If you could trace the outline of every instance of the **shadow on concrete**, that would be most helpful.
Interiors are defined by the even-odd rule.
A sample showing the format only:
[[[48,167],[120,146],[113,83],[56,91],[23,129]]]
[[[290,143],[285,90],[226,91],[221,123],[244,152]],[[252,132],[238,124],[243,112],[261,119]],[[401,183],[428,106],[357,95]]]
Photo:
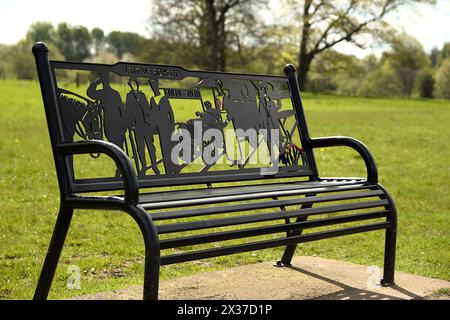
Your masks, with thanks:
[[[326,282],[338,287],[342,288],[342,290],[310,299],[311,300],[406,300],[401,298],[384,294],[377,292],[355,288],[340,282],[323,276],[294,266],[286,266],[290,269],[304,274]],[[396,285],[389,287],[413,299],[418,300],[422,300],[425,299],[407,290]]]

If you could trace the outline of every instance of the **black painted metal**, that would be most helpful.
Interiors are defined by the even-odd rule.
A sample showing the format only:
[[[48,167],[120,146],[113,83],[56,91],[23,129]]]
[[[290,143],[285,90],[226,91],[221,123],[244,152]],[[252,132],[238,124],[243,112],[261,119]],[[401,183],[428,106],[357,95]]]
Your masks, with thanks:
[[[243,211],[281,207],[303,204],[308,204],[344,200],[364,198],[378,196],[382,195],[384,193],[378,189],[373,191],[365,192],[359,192],[326,196],[311,197],[280,200],[273,200],[258,202],[242,203],[233,205],[209,207],[177,211],[156,213],[152,214],[152,219],[155,221],[159,220],[181,218],[198,216],[225,213],[237,211],[241,212]]]
[[[99,209],[124,211],[139,225],[145,245],[144,299],[158,299],[159,269],[161,265],[281,246],[287,246],[280,265],[289,265],[298,243],[382,229],[386,230],[383,286],[394,284],[395,246],[397,221],[394,202],[383,186],[378,184],[378,173],[372,154],[361,142],[348,137],[310,138],[307,127],[294,67],[287,65],[283,76],[194,71],[175,66],[128,63],[110,65],[49,61],[47,45],[39,42],[33,46],[61,196],[60,211],[35,293],[34,299],[47,298],[74,209]],[[348,146],[356,150],[364,160],[368,178],[320,178],[313,154],[314,147]],[[90,154],[95,158],[101,154],[112,159],[116,165],[116,172],[110,177],[75,179],[73,155]],[[231,157],[231,150],[225,139],[205,137],[210,128],[224,136],[225,130],[232,129],[239,152],[238,160],[233,159],[225,166],[217,164],[219,157]],[[272,166],[281,163],[277,172],[250,165],[251,155],[259,148],[267,148]],[[169,158],[177,144],[184,141],[182,131],[202,136],[200,141],[186,142],[193,154],[176,153],[177,162]],[[142,193],[141,188],[186,185],[206,184],[207,188]],[[200,106],[200,110],[193,109],[189,119],[179,120],[175,101]],[[79,81],[81,88],[65,87],[68,72],[81,72],[90,75]],[[94,196],[79,193],[120,190],[124,195]],[[304,229],[344,225],[338,229],[302,234]],[[177,87],[172,83],[194,77],[198,78],[195,85]],[[217,182],[243,182],[238,186],[216,186]],[[247,129],[255,129],[258,134],[255,139],[244,134]],[[201,162],[201,168],[187,170],[194,161]],[[241,149],[246,144],[251,149],[250,155],[245,156]],[[218,157],[208,162],[205,150]],[[190,247],[210,244],[208,249]],[[181,253],[170,252],[171,248],[179,248]],[[355,221],[364,224],[344,226]],[[289,178],[290,182],[275,179]],[[161,250],[170,251],[161,256]]]
[[[297,244],[293,244],[286,247],[282,256],[281,260],[277,261],[275,265],[276,266],[290,266],[297,247]],[[300,236],[303,232],[303,228],[299,228],[290,231],[289,236]],[[296,218],[296,223],[301,225],[304,222],[308,219],[308,216],[300,216]],[[306,203],[302,205],[302,209],[307,209],[312,208],[314,202],[306,202]],[[306,194],[306,197],[316,197],[316,194],[310,193],[312,194]]]
[[[55,80],[58,105],[57,109],[62,116],[65,141],[73,141],[74,136],[86,140],[106,140],[123,149],[134,162],[141,186],[170,185],[265,178],[269,177],[276,178],[288,176],[307,176],[313,173],[302,157],[303,150],[298,146],[300,139],[296,114],[286,78],[273,76],[190,71],[179,67],[163,65],[121,63],[107,65],[50,61],[54,75],[67,70],[88,72],[91,79],[83,95],[62,87],[64,82]],[[279,172],[262,175],[260,168],[250,168],[249,163],[259,150],[266,147],[272,162],[271,166],[275,166],[276,154],[281,153],[280,157],[282,166],[278,168]],[[192,107],[190,119],[186,121],[177,121],[180,112],[174,102],[181,100],[201,104],[201,112]],[[160,81],[168,79],[178,81],[194,77],[200,79],[196,85],[186,88],[169,88],[161,86]],[[225,144],[225,129],[233,130],[239,153],[236,160]],[[90,182],[101,183],[100,190],[122,188],[116,179],[98,179]],[[176,154],[177,159],[172,159],[176,145],[186,139],[182,132],[191,136],[185,147],[191,150],[190,155],[183,151]],[[112,79],[113,75],[123,78],[129,88],[124,93],[119,91],[118,86]],[[197,160],[203,164],[198,172],[184,170]],[[229,169],[213,170],[220,159],[228,165]],[[247,142],[251,149],[250,155],[245,155],[242,149]],[[215,130],[218,136],[206,138],[206,134]],[[157,150],[161,150],[161,158],[158,159]],[[151,163],[147,166],[147,154]],[[292,118],[292,125],[286,122]],[[88,189],[79,191],[96,191]],[[250,130],[256,133],[253,137]],[[200,139],[193,138],[200,135]]]
[[[70,208],[61,206],[48,250],[34,295],[34,299],[46,299],[55,273],[58,262],[64,243],[71,221],[73,213],[73,208]]]
[[[374,201],[361,202],[346,204],[323,206],[316,208],[303,209],[281,212],[278,211],[269,213],[265,213],[242,216],[217,219],[212,219],[192,222],[188,222],[173,224],[166,224],[160,225],[157,229],[159,234],[195,230],[203,229],[226,226],[237,225],[258,222],[275,220],[302,216],[306,216],[339,212],[371,208],[389,204],[387,200],[372,200]]]
[[[379,211],[341,216],[324,219],[318,219],[310,221],[302,221],[279,225],[261,226],[252,228],[248,228],[232,231],[202,234],[198,235],[161,240],[161,249],[166,249],[207,243],[237,239],[245,237],[251,237],[268,234],[289,231],[332,225],[343,223],[387,217],[388,211],[384,210],[383,211]],[[302,235],[300,233],[294,235]]]
[[[313,148],[321,147],[325,147],[346,146],[354,149],[360,154],[364,161],[366,166],[367,172],[367,181],[376,184],[378,181],[378,173],[374,158],[368,148],[361,142],[353,138],[347,137],[338,136],[334,137],[325,137],[310,139],[307,144]]]
[[[278,192],[291,191],[308,193],[312,190],[320,192],[364,189],[369,189],[374,186],[367,183],[364,179],[356,180],[326,182],[322,181],[288,181],[281,183],[250,184],[227,186],[211,188],[201,188],[189,190],[176,190],[148,193],[142,193],[140,197],[140,202],[148,204],[160,203],[177,200],[192,200],[209,198],[213,197],[230,196],[253,194],[260,194],[276,190]],[[284,195],[293,195],[302,193],[287,193]]]
[[[287,64],[284,68],[284,72],[288,78],[290,90],[291,90],[298,121],[301,123],[300,129],[301,133],[302,144],[305,151],[307,155],[307,162],[310,166],[312,173],[311,179],[318,179],[318,172],[313,152],[311,146],[307,143],[310,141],[310,137],[308,129],[306,125],[306,120],[305,116],[301,97],[297,79],[297,74],[295,66],[291,64]]]
[[[255,242],[209,249],[187,253],[176,254],[165,256],[161,258],[161,264],[164,265],[189,261],[232,254],[265,249],[297,243],[307,242],[329,238],[382,229],[386,229],[389,224],[385,222],[381,222],[355,227],[345,228],[322,232],[313,233],[305,235],[281,238],[273,240],[266,240]]]
[[[183,206],[209,204],[215,204],[234,201],[254,200],[259,199],[268,198],[276,196],[288,196],[301,195],[306,193],[309,191],[314,190],[320,193],[333,192],[349,190],[367,189],[370,186],[358,184],[358,185],[341,186],[305,189],[301,188],[290,188],[288,189],[272,187],[271,191],[249,192],[241,189],[241,193],[233,194],[233,191],[229,190],[230,194],[212,196],[204,195],[204,197],[193,199],[184,199],[158,202],[146,203],[142,200],[142,206],[147,209],[157,209]],[[201,194],[201,190],[194,192],[189,193],[191,194]]]

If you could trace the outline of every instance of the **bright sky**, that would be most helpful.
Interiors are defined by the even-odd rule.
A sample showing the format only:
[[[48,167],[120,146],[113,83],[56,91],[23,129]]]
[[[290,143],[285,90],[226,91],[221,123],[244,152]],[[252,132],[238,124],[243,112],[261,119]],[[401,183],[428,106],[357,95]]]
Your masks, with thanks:
[[[89,28],[100,27],[106,32],[114,30],[136,32],[146,36],[148,35],[146,27],[150,10],[150,0],[130,0],[126,1],[120,0],[0,0],[0,43],[12,44],[24,37],[29,26],[34,21],[51,21],[54,25],[64,21],[74,25],[83,25]],[[440,48],[444,42],[450,41],[450,0],[439,0],[435,7],[421,5],[413,12],[409,10],[403,10],[396,14],[389,16],[389,22],[394,25],[400,30],[404,29],[408,33],[416,37],[424,46],[427,51],[431,50],[434,46]],[[350,45],[342,44],[337,49],[343,52],[356,55],[360,57],[371,52],[378,52],[373,49],[361,50]],[[271,0],[274,4],[277,0]]]

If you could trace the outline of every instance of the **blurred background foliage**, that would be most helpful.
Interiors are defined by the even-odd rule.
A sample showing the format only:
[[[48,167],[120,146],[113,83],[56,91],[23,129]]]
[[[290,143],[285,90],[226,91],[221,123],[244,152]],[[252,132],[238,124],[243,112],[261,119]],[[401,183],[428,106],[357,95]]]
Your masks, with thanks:
[[[450,99],[450,42],[426,52],[420,42],[411,35],[396,30],[384,20],[386,15],[406,7],[413,8],[419,3],[433,5],[436,0],[344,0],[340,1],[318,0],[283,0],[279,2],[281,19],[275,19],[270,24],[261,13],[268,5],[268,0],[153,0],[147,30],[148,36],[130,32],[114,31],[106,33],[100,28],[87,29],[83,26],[73,26],[66,23],[53,24],[43,21],[31,23],[25,38],[12,45],[0,45],[0,78],[34,79],[36,75],[30,48],[35,41],[44,41],[49,45],[52,60],[61,60],[112,63],[120,61],[181,65],[185,67],[212,70],[275,74],[280,74],[285,63],[293,63],[297,65],[300,88],[305,91],[362,96],[394,96]],[[380,55],[371,54],[362,58],[338,52],[335,48],[340,42],[346,42],[362,48],[373,47],[385,48]]]

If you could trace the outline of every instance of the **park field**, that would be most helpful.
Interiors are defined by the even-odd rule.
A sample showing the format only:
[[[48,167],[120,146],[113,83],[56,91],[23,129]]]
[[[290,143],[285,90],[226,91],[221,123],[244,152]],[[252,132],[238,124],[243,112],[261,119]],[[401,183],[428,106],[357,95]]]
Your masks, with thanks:
[[[390,191],[397,205],[398,215],[397,270],[432,277],[450,280],[450,207],[449,192],[450,170],[450,100],[435,100],[347,97],[328,95],[315,95],[306,93],[303,98],[311,136],[348,135],[363,141],[372,151],[377,161],[381,183]],[[59,202],[59,194],[40,93],[38,83],[33,81],[0,80],[0,209],[0,299],[31,299],[34,291],[56,218]],[[140,233],[134,222],[125,213],[98,211],[77,211],[74,216],[49,297],[56,299],[121,288],[143,283],[143,245]],[[311,255],[343,260],[366,265],[383,266],[384,232],[372,232],[302,244],[297,251],[297,255]],[[161,275],[162,279],[263,261],[275,261],[281,257],[284,248],[273,249],[162,267]],[[365,176],[364,165],[355,152],[341,148],[317,150],[316,155],[321,176]],[[71,264],[81,269],[81,290],[67,290],[66,284]]]

